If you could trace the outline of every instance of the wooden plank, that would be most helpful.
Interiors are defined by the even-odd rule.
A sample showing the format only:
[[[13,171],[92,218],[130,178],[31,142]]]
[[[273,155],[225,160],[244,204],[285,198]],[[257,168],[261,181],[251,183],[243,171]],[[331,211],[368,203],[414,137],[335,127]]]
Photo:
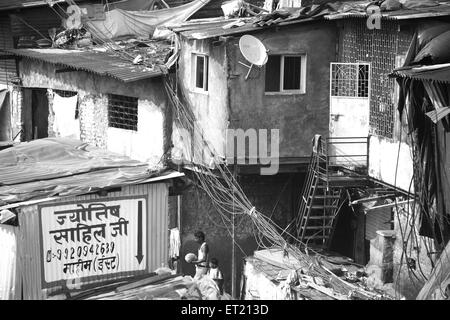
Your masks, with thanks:
[[[440,300],[444,300],[446,299],[443,295],[450,284],[450,242],[448,242],[444,250],[436,263],[435,267],[432,272],[430,277],[421,290],[415,300],[428,300],[433,299]]]
[[[156,283],[157,282],[166,280],[180,275],[173,275],[169,273],[165,274],[150,277],[139,281],[138,281],[125,285],[119,287],[114,291],[119,292],[121,292],[143,286]]]

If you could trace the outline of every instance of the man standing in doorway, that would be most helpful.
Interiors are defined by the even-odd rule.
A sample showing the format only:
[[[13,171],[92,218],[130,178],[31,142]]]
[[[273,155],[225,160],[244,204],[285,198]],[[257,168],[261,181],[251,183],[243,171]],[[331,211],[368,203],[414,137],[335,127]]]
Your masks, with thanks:
[[[192,261],[196,266],[196,273],[194,279],[200,279],[202,276],[207,274],[209,267],[209,248],[205,240],[205,235],[202,231],[198,231],[194,233],[195,240],[200,246],[198,250],[197,260]]]

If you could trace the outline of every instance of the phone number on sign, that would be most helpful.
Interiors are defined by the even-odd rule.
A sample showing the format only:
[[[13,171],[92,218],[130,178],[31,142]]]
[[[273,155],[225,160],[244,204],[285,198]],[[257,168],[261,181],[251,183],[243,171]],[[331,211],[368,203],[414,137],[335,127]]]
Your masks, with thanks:
[[[63,249],[59,249],[53,250],[51,249],[47,250],[46,262],[51,262],[53,259],[61,261],[63,259],[73,259],[78,258],[85,257],[89,254],[94,255],[101,255],[106,254],[113,253],[115,248],[115,242],[106,242],[108,243],[94,244],[81,246],[71,247]]]

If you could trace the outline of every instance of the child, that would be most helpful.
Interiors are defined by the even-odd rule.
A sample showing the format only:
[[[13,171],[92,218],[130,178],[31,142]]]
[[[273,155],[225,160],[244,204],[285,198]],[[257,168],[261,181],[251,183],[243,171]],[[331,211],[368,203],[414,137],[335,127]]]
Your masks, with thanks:
[[[212,258],[210,261],[210,267],[208,271],[208,276],[213,280],[214,280],[219,288],[221,296],[223,293],[223,283],[224,281],[222,273],[218,267],[218,261],[216,258]]]

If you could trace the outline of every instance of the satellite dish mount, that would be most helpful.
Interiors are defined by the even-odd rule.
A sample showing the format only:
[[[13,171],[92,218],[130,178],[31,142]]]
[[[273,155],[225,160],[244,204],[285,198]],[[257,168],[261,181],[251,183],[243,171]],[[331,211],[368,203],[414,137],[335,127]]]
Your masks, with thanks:
[[[261,67],[267,63],[268,58],[267,51],[263,43],[257,38],[253,36],[249,35],[243,35],[239,41],[239,47],[242,54],[247,61],[251,63],[249,65],[240,61],[238,63],[248,68],[249,68],[245,80],[247,80],[252,70],[254,65]]]

